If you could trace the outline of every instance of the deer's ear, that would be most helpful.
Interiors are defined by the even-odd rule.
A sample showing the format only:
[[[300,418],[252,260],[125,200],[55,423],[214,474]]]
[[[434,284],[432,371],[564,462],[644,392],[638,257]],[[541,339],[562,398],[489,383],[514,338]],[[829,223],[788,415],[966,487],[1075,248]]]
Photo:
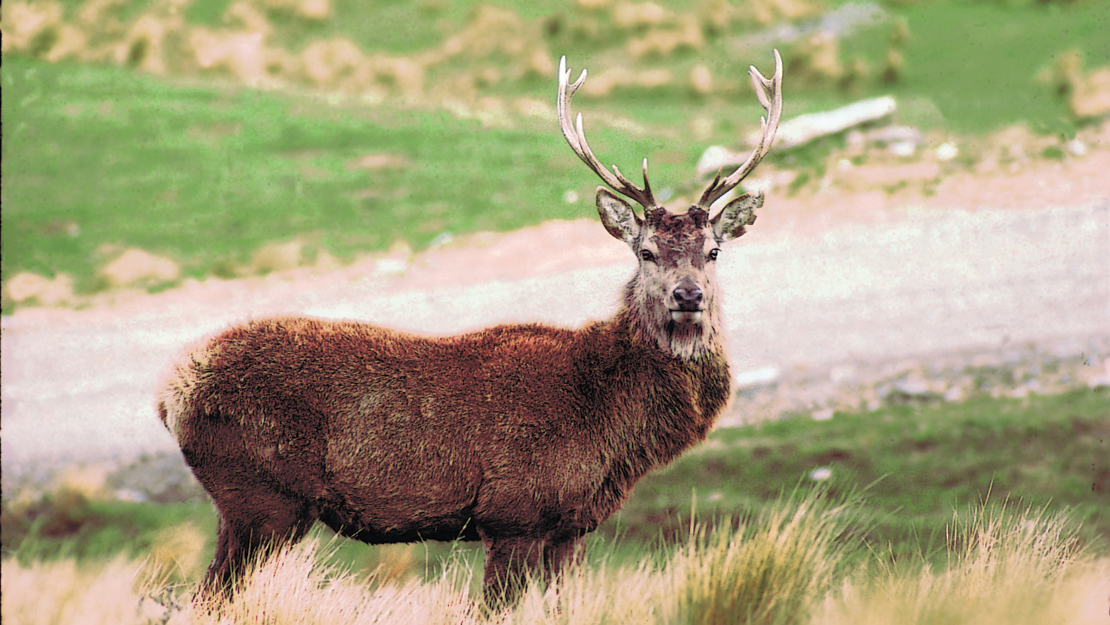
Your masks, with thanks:
[[[756,196],[744,194],[731,201],[719,212],[710,221],[716,240],[721,243],[738,238],[746,233],[746,226],[753,224],[756,218],[754,211],[762,206],[765,197],[761,193]]]
[[[606,230],[614,237],[631,245],[637,238],[640,232],[641,220],[636,214],[631,205],[612,193],[606,187],[599,187],[596,196],[596,206],[602,222]]]

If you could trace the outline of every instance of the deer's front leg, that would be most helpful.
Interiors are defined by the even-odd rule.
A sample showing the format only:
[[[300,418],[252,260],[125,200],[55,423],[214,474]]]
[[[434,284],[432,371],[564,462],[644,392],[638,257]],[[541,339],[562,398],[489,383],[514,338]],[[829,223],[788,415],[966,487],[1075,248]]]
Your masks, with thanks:
[[[511,605],[517,600],[528,581],[538,572],[543,556],[543,541],[526,538],[493,538],[483,536],[486,552],[483,595],[486,605],[492,608],[498,608]]]
[[[584,551],[584,537],[580,536],[560,541],[553,541],[546,544],[543,553],[544,579],[547,584],[556,584],[567,569],[576,565],[581,561]]]

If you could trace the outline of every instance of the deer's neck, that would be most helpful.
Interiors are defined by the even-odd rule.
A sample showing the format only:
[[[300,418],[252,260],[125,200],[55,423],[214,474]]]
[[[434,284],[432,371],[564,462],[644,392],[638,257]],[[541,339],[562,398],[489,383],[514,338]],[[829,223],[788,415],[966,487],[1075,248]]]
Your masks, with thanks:
[[[604,362],[605,374],[595,381],[598,394],[609,399],[610,434],[614,442],[622,441],[633,481],[653,467],[671,461],[689,447],[703,440],[728,401],[731,389],[728,365],[723,346],[719,341],[712,341],[689,356],[681,357],[664,348],[656,336],[645,336],[634,313],[625,307],[614,318],[596,327],[607,339],[595,342],[607,353],[594,355]]]

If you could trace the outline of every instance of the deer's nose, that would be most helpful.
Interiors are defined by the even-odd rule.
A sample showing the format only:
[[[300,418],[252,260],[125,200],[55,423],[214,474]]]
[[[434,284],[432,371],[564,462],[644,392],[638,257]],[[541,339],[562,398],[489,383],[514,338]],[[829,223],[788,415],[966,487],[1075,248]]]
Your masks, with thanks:
[[[673,291],[673,296],[679,310],[684,311],[693,311],[700,310],[703,298],[703,292],[697,285],[690,282],[682,282]]]

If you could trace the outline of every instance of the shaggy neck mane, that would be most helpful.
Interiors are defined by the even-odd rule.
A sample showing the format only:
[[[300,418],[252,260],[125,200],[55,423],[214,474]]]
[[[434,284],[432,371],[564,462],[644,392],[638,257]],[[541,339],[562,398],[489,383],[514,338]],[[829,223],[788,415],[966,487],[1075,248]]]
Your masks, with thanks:
[[[691,339],[671,331],[662,343],[628,307],[622,307],[614,317],[594,326],[592,331],[608,337],[604,340],[588,339],[586,350],[604,375],[590,380],[591,393],[604,398],[604,406],[590,426],[605,431],[597,437],[609,450],[613,472],[596,505],[616,509],[638,479],[652,469],[666,464],[705,438],[730,397],[730,374],[723,346],[700,335]],[[672,349],[672,343],[690,351],[688,356],[677,356]]]

